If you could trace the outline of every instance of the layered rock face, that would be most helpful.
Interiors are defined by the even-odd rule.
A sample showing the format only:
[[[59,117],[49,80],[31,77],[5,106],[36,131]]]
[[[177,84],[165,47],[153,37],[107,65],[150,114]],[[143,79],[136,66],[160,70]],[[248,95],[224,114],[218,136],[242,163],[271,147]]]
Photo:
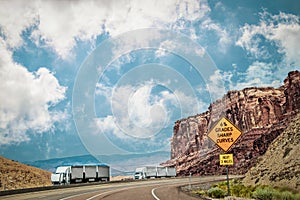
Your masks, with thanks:
[[[225,167],[219,166],[219,154],[224,153],[206,136],[215,123],[222,117],[226,117],[238,127],[244,133],[241,137],[227,153],[233,153],[235,165],[229,167],[230,173],[235,174],[243,174],[256,163],[257,158],[265,153],[270,143],[284,130],[299,111],[300,107],[300,71],[294,71],[289,73],[287,78],[284,81],[284,85],[279,88],[258,88],[254,87],[244,89],[240,91],[229,91],[222,99],[218,100],[210,105],[207,112],[176,121],[171,142],[171,160],[167,161],[164,165],[173,166],[177,166],[177,174],[182,175],[197,174],[197,175],[220,174],[225,173]]]

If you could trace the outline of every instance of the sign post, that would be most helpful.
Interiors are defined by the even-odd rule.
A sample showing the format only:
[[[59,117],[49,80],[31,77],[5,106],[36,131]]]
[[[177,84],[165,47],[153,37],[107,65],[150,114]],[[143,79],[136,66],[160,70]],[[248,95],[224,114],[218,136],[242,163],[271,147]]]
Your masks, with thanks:
[[[232,146],[240,137],[242,133],[233,123],[223,116],[208,133],[208,137],[220,148],[226,153]],[[220,165],[226,165],[227,189],[228,187],[228,196],[230,195],[230,191],[228,171],[228,165],[233,165],[233,154],[220,154]]]

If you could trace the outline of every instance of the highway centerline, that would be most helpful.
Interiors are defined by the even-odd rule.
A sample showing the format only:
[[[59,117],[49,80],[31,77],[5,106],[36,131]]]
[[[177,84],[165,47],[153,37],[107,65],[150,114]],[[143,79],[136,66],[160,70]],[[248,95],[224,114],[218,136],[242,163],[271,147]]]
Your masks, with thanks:
[[[153,197],[157,200],[160,200],[155,194],[154,192],[156,189],[157,188],[153,188],[151,192]]]

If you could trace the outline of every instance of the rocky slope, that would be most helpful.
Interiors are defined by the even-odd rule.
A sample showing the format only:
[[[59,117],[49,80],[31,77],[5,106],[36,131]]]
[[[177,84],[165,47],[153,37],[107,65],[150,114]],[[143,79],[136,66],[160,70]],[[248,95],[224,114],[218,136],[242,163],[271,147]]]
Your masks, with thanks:
[[[276,186],[287,187],[300,190],[300,159],[299,155],[300,149],[300,113],[282,134],[275,139],[270,145],[266,153],[261,157],[256,165],[248,171],[243,181],[245,185],[255,185],[255,184]]]
[[[14,161],[1,157],[0,158],[0,169],[1,185],[0,189],[1,191],[5,190],[9,190],[27,188],[39,187],[43,186],[47,186],[51,185],[51,179],[50,181],[51,172],[48,172],[37,168],[22,164],[18,162]]]
[[[207,112],[179,120],[175,123],[171,145],[171,160],[167,161],[164,165],[177,167],[177,171],[179,175],[188,175],[189,173],[201,175],[212,174],[221,174],[225,173],[225,167],[220,167],[219,162],[219,154],[223,153],[207,136],[209,131],[221,116],[225,116],[236,125],[239,129],[243,131],[243,135],[228,153],[233,153],[235,165],[229,167],[230,174],[245,174],[256,162],[257,158],[265,153],[270,143],[279,135],[280,135],[299,111],[300,107],[300,71],[294,71],[289,73],[287,78],[284,81],[284,85],[279,88],[270,88],[272,87],[258,88],[254,87],[244,89],[240,91],[229,91],[222,99],[218,100],[210,105]]]

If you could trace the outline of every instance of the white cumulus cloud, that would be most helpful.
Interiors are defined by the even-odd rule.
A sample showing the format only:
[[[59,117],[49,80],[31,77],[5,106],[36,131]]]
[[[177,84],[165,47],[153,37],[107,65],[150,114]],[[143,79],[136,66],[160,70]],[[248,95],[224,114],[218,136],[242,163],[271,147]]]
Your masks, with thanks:
[[[153,85],[149,84],[145,84],[139,87],[127,85],[115,88],[111,100],[113,115],[98,119],[98,124],[101,130],[111,132],[117,136],[121,138],[125,138],[129,135],[133,137],[140,138],[144,138],[151,137],[165,127],[169,121],[169,117],[171,117],[167,115],[167,108],[160,102],[156,100],[151,103],[151,92]],[[114,123],[107,123],[108,121]]]
[[[7,43],[8,47],[13,48],[21,46],[23,42],[21,35],[23,31],[24,31],[35,24],[38,17],[36,10],[35,1],[13,1],[5,0],[1,1],[0,12],[0,33],[4,34],[6,43]]]
[[[294,15],[281,12],[277,15],[272,15],[265,11],[261,15],[260,23],[252,25],[246,23],[240,30],[242,34],[240,38],[237,40],[236,45],[240,46],[246,50],[251,55],[256,59],[241,76],[236,84],[231,86],[231,88],[238,89],[254,86],[270,86],[277,87],[282,84],[282,80],[287,76],[287,72],[300,68],[300,54],[299,50],[300,46],[300,29],[299,16]],[[275,48],[278,54],[274,57],[274,50]],[[271,60],[267,59],[271,58]]]
[[[189,96],[183,92],[177,90],[172,92],[165,90],[153,93],[153,90],[156,85],[153,81],[149,81],[135,86],[131,85],[123,85],[115,88],[111,88],[112,94],[104,92],[99,92],[98,95],[105,95],[106,101],[111,103],[112,114],[104,117],[100,117],[95,120],[98,129],[106,133],[111,133],[117,137],[123,139],[123,140],[137,138],[150,138],[154,136],[163,129],[169,126],[172,120],[174,109],[181,111],[181,117],[186,117],[199,112],[205,107],[206,110],[207,105],[191,96]],[[98,86],[103,88],[106,92],[108,86],[98,85]],[[99,87],[98,90],[102,91]]]
[[[4,41],[0,39],[0,121],[0,144],[7,144],[15,142],[29,141],[28,131],[32,131],[36,133],[41,133],[50,130],[55,122],[65,119],[67,115],[65,112],[51,111],[51,107],[55,105],[65,98],[65,94],[66,88],[60,85],[54,74],[47,69],[42,67],[35,72],[30,72],[23,66],[17,63],[12,60],[12,53],[7,49]]]
[[[217,100],[217,99],[222,97],[225,93],[226,95],[226,82],[231,79],[231,74],[229,73],[224,72],[220,70],[218,70],[214,71],[214,74],[209,77],[209,81],[207,84],[208,90],[212,100]]]
[[[284,54],[284,61],[288,66],[292,64],[300,65],[300,53],[298,49],[300,48],[300,30],[299,17],[295,15],[283,13],[283,12],[277,15],[272,15],[264,11],[261,16],[261,22],[257,25],[253,25],[245,24],[241,29],[242,35],[235,44],[242,47],[257,58],[263,57],[271,55],[263,46],[264,45],[263,40],[258,36],[262,36],[269,42],[276,45],[278,48],[278,53]]]
[[[205,20],[201,23],[201,28],[204,30],[212,31],[218,36],[219,40],[218,42],[219,46],[219,51],[223,53],[225,53],[228,47],[232,42],[232,37],[228,31],[223,27],[219,24],[213,21],[209,18]]]
[[[69,58],[73,48],[76,46],[76,41],[87,41],[94,42],[96,37],[102,33],[107,32],[114,36],[125,32],[142,28],[154,27],[159,28],[170,28],[178,19],[193,20],[200,19],[206,15],[210,10],[206,1],[190,0],[181,0],[176,2],[172,0],[160,1],[117,0],[107,1],[90,0],[84,1],[55,1],[47,0],[43,1],[35,0],[30,0],[25,2],[16,0],[2,0],[0,10],[0,27],[10,47],[16,47],[22,45],[22,32],[27,30],[33,28],[30,38],[39,46],[44,46],[52,48],[61,58],[65,59]]]
[[[236,89],[240,90],[247,87],[266,87],[270,86],[274,87],[278,87],[280,86],[282,81],[280,77],[283,75],[283,76],[287,76],[287,74],[282,74],[278,73],[278,72],[274,73],[274,66],[270,63],[259,62],[255,62],[249,66],[247,70],[243,75],[243,79],[238,82],[233,86],[232,85],[232,89]]]

